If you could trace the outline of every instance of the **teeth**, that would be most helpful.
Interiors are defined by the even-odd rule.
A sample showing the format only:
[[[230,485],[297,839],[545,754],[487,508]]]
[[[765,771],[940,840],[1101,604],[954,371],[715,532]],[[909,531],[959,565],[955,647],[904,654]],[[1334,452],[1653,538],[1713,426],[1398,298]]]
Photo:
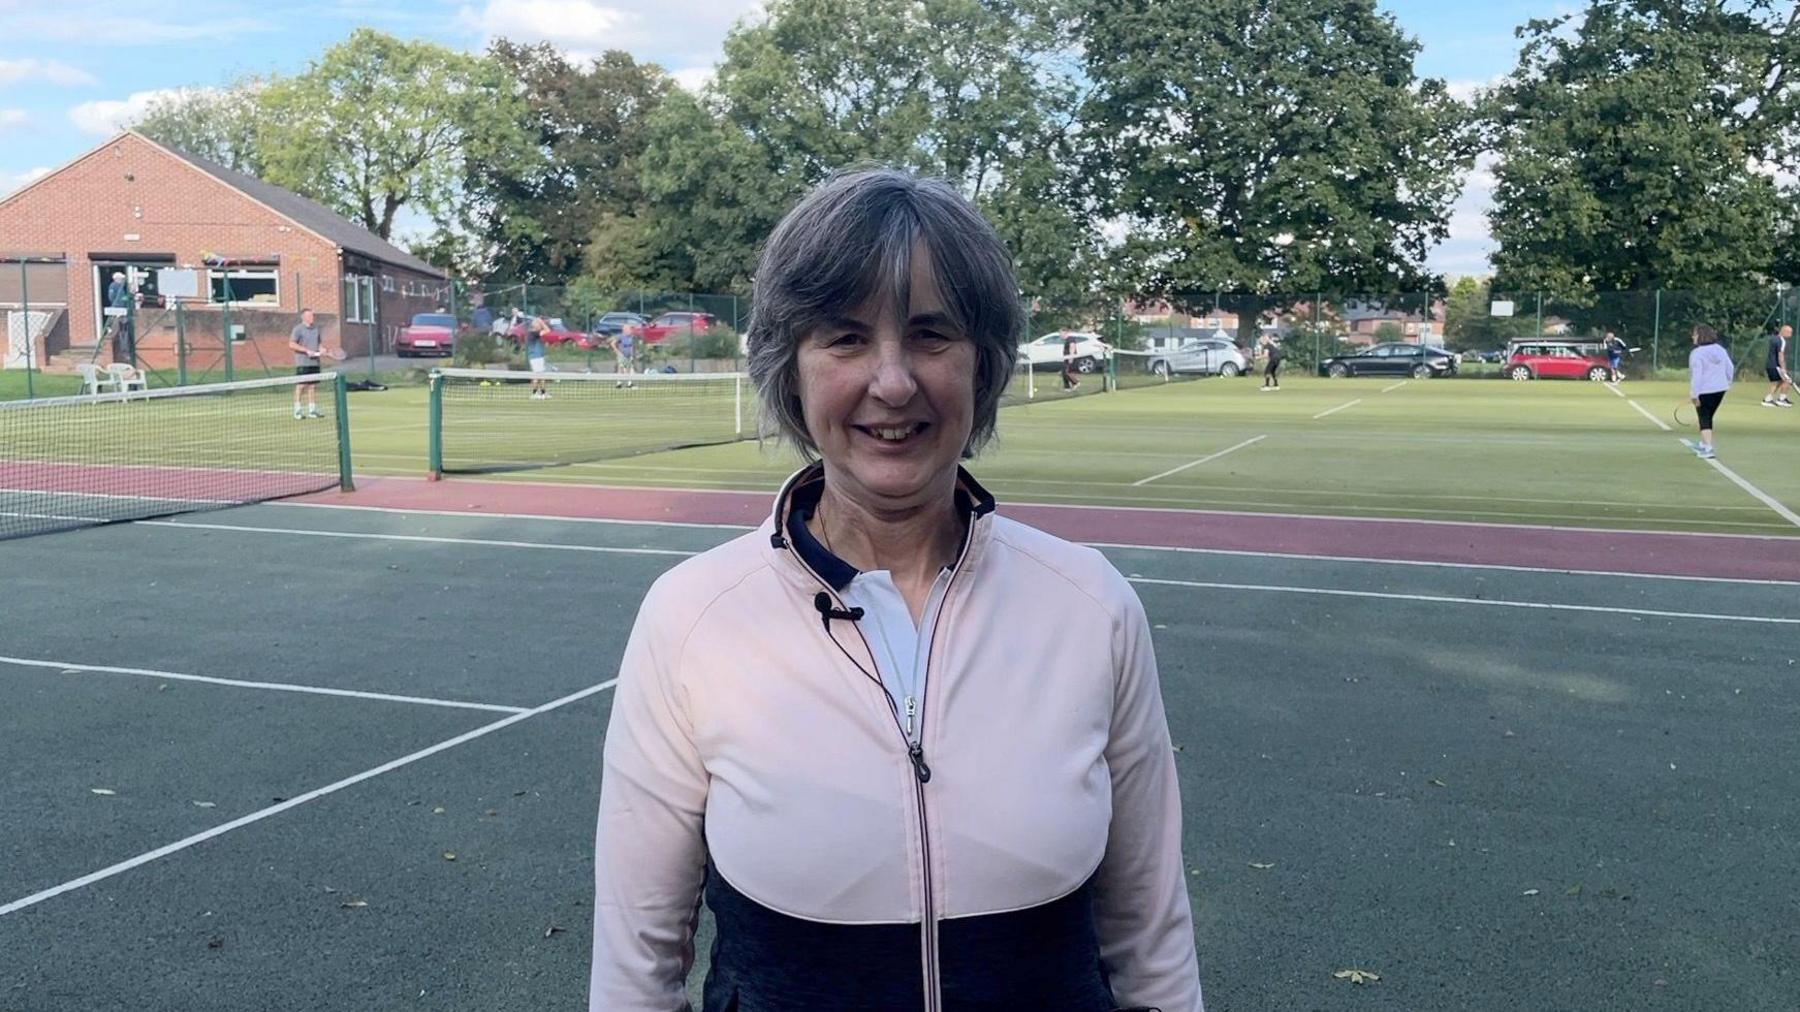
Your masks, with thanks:
[[[918,426],[915,424],[898,428],[872,428],[871,431],[879,438],[884,440],[895,441],[903,440],[917,431]]]

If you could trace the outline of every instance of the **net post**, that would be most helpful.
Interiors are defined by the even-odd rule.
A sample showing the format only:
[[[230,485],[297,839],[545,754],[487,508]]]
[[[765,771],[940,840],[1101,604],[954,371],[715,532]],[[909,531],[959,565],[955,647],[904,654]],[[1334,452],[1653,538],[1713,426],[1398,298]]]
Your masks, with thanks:
[[[235,350],[231,325],[231,310],[232,288],[228,268],[224,274],[224,302],[222,306],[222,342],[224,357],[224,374],[226,383],[235,380]]]
[[[428,480],[440,480],[443,474],[442,451],[442,390],[444,378],[440,370],[433,369],[430,375],[428,401]]]
[[[177,385],[184,387],[188,385],[187,343],[185,337],[185,304],[177,298],[175,307],[176,325],[177,367]]]
[[[1662,306],[1662,290],[1659,286],[1655,293],[1655,302],[1652,349],[1652,378],[1654,379],[1659,367],[1659,359]]]
[[[743,429],[742,408],[742,401],[743,375],[734,373],[734,434],[741,437]]]
[[[34,339],[29,299],[29,276],[27,268],[27,258],[20,256],[21,294],[25,348],[26,394],[27,400],[34,399],[33,366]]]
[[[341,372],[334,375],[333,392],[337,432],[339,483],[340,491],[353,493],[354,489],[346,377]]]

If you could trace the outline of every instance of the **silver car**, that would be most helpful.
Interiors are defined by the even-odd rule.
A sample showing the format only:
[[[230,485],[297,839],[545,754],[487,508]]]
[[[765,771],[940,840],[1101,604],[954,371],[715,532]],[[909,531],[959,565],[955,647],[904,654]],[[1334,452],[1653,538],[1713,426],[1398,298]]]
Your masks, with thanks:
[[[1152,353],[1149,362],[1149,370],[1157,375],[1220,375],[1230,377],[1242,374],[1248,366],[1240,350],[1231,341],[1214,338],[1189,340],[1172,350]]]

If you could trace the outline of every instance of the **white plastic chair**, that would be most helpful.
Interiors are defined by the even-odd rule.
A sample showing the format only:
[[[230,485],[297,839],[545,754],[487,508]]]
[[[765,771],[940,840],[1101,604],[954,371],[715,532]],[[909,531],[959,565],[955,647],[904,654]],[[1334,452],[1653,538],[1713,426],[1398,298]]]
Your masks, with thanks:
[[[133,388],[147,392],[147,378],[144,373],[133,366],[125,363],[112,363],[106,366],[106,371],[115,386],[120,392],[129,393]]]
[[[124,389],[119,384],[118,378],[112,374],[110,368],[105,368],[90,362],[77,364],[77,370],[82,377],[85,385],[85,393],[92,395],[105,392],[108,387],[116,391]]]

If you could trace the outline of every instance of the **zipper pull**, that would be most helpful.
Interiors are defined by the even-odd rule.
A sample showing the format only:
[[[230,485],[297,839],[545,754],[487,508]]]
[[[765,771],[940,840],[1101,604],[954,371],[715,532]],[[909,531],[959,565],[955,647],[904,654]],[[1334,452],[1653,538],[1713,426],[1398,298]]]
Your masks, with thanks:
[[[914,744],[909,747],[909,756],[913,765],[916,777],[921,784],[928,783],[931,778],[931,769],[925,762],[922,745]]]
[[[904,701],[905,713],[905,733],[909,741],[913,738],[917,705],[916,698],[912,696],[907,696]]]

